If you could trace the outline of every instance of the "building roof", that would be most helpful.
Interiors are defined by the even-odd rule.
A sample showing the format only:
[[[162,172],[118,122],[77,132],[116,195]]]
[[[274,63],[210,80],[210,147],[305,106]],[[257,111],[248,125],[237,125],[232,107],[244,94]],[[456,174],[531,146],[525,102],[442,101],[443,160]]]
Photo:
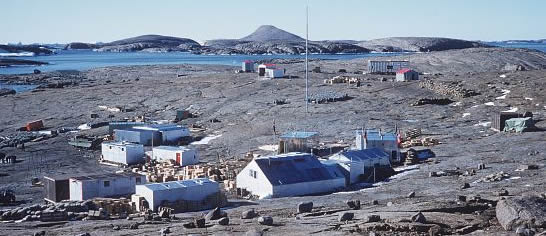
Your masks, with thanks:
[[[159,191],[172,189],[183,188],[213,184],[217,184],[217,183],[207,178],[198,178],[196,179],[183,180],[177,181],[173,181],[161,183],[156,183],[141,185],[144,187],[149,189],[153,191]]]
[[[137,144],[129,142],[123,141],[119,142],[106,142],[102,143],[102,145],[106,145],[122,147],[129,147],[127,146],[137,147],[144,146],[141,144]],[[121,131],[128,131],[126,130],[118,130]],[[117,129],[116,131],[118,131]]]
[[[396,72],[399,73],[403,74],[409,72],[416,72],[414,70],[407,68],[403,68],[405,69],[401,69]]]
[[[71,177],[69,178],[75,180],[79,181],[96,180],[103,180],[114,179],[132,177],[146,177],[144,176],[136,173],[130,172],[123,172],[119,173],[107,173],[90,175],[78,176]]]
[[[253,159],[271,184],[275,186],[309,182],[313,182],[340,178],[345,178],[342,176],[336,176],[327,168],[314,156],[312,154],[302,153],[288,153],[286,154],[268,157],[264,157]]]
[[[295,139],[293,138],[302,139],[308,138],[318,135],[318,132],[311,132],[297,131],[293,131],[295,132],[291,132],[283,134],[280,138],[287,139]]]
[[[366,139],[369,140],[382,140],[393,141],[397,141],[397,136],[395,133],[381,132],[378,130],[372,129],[368,129],[370,130],[366,130]]]
[[[159,146],[157,147],[152,148],[155,149],[171,151],[185,151],[190,150],[192,149],[182,146]]]
[[[351,150],[342,152],[340,155],[345,156],[348,160],[357,161],[365,161],[373,159],[385,158],[389,158],[388,154],[382,150],[377,148],[370,148],[372,149],[356,150]]]
[[[132,129],[141,130],[162,131],[169,131],[176,130],[187,129],[186,127],[174,124],[152,124],[150,125],[140,126],[136,126]]]

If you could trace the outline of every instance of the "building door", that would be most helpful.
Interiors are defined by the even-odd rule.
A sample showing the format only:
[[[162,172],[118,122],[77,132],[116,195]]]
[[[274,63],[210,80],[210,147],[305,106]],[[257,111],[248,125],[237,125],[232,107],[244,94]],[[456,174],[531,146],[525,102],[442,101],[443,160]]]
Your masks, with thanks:
[[[179,165],[181,164],[181,153],[176,153],[176,164]]]
[[[398,161],[397,153],[398,155],[397,151],[393,150],[392,152],[391,150],[391,160]]]

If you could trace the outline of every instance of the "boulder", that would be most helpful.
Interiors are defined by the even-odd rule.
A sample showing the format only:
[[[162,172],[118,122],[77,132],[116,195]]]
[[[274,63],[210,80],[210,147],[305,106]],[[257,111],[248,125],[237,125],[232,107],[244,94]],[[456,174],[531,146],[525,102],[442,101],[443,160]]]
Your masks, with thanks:
[[[254,209],[250,209],[252,210],[249,210],[242,212],[242,214],[241,218],[244,219],[251,219],[257,216],[257,214]]]
[[[367,218],[367,222],[377,222],[381,221],[381,217],[378,215],[368,215]]]
[[[546,199],[535,196],[525,196],[521,197],[514,197],[501,200],[497,203],[496,210],[496,215],[497,219],[503,228],[510,231],[515,230],[519,226],[527,225],[541,228],[546,227]]]
[[[528,227],[521,226],[523,227],[518,227],[516,230],[516,235],[521,236],[531,236],[535,235],[535,232],[533,230],[526,228]]]
[[[213,210],[207,213],[205,217],[205,220],[209,221],[216,220],[221,219],[219,218],[227,217],[227,213],[223,211],[219,208],[218,207]]]
[[[256,229],[252,229],[248,231],[245,234],[245,236],[261,236],[263,235],[263,231],[261,230]]]
[[[413,216],[412,216],[411,220],[414,222],[421,223],[426,223],[426,219],[424,215],[420,212],[418,212],[418,213]]]
[[[416,193],[414,192],[410,192],[407,196],[407,198],[411,198],[415,197]]]
[[[16,94],[16,91],[12,89],[2,88],[0,88],[0,96],[3,96]]]
[[[229,225],[229,218],[227,217],[223,217],[221,218],[217,221],[218,225]]]
[[[354,218],[354,213],[346,212],[339,215],[338,220],[339,222],[343,222],[351,220]]]
[[[194,225],[198,228],[204,228],[205,226],[205,218],[199,218],[194,220]]]
[[[159,231],[161,235],[165,235],[171,233],[170,227],[166,227],[164,228],[163,228]]]
[[[360,200],[347,200],[346,203],[347,204],[349,208],[356,210],[360,209],[361,207],[361,205]]]
[[[466,189],[471,187],[469,183],[464,183],[461,187],[461,189]]]
[[[45,236],[46,234],[46,232],[44,231],[38,231],[40,232],[36,232],[32,235],[35,236]]]
[[[270,226],[273,225],[273,218],[269,216],[262,216],[258,218],[258,223],[262,225],[266,225]]]
[[[183,226],[184,228],[188,228],[189,229],[194,228],[196,227],[194,222],[186,222],[188,223],[184,223]]]
[[[312,211],[313,207],[313,202],[302,202],[298,204],[297,208],[297,212],[300,213],[307,213]]]

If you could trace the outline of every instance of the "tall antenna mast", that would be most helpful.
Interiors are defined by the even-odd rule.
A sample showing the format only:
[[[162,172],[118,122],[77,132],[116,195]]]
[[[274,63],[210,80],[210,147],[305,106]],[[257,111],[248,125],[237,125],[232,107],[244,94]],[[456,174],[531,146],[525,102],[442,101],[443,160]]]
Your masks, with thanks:
[[[308,102],[309,104],[308,95],[308,50],[309,24],[309,0],[307,0],[306,11],[306,39],[305,52],[306,50],[305,57],[305,87],[306,85],[305,92],[305,105],[306,113],[308,113]]]

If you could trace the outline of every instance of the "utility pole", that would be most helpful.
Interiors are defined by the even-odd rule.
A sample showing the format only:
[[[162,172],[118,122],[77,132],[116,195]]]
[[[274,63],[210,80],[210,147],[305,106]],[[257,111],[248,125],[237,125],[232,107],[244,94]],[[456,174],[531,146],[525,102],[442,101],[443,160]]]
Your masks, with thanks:
[[[309,0],[307,0],[306,11],[306,41],[305,52],[306,50],[305,57],[305,87],[306,85],[305,92],[305,105],[306,113],[308,113],[308,102],[309,104],[308,95],[308,51],[309,25]]]

